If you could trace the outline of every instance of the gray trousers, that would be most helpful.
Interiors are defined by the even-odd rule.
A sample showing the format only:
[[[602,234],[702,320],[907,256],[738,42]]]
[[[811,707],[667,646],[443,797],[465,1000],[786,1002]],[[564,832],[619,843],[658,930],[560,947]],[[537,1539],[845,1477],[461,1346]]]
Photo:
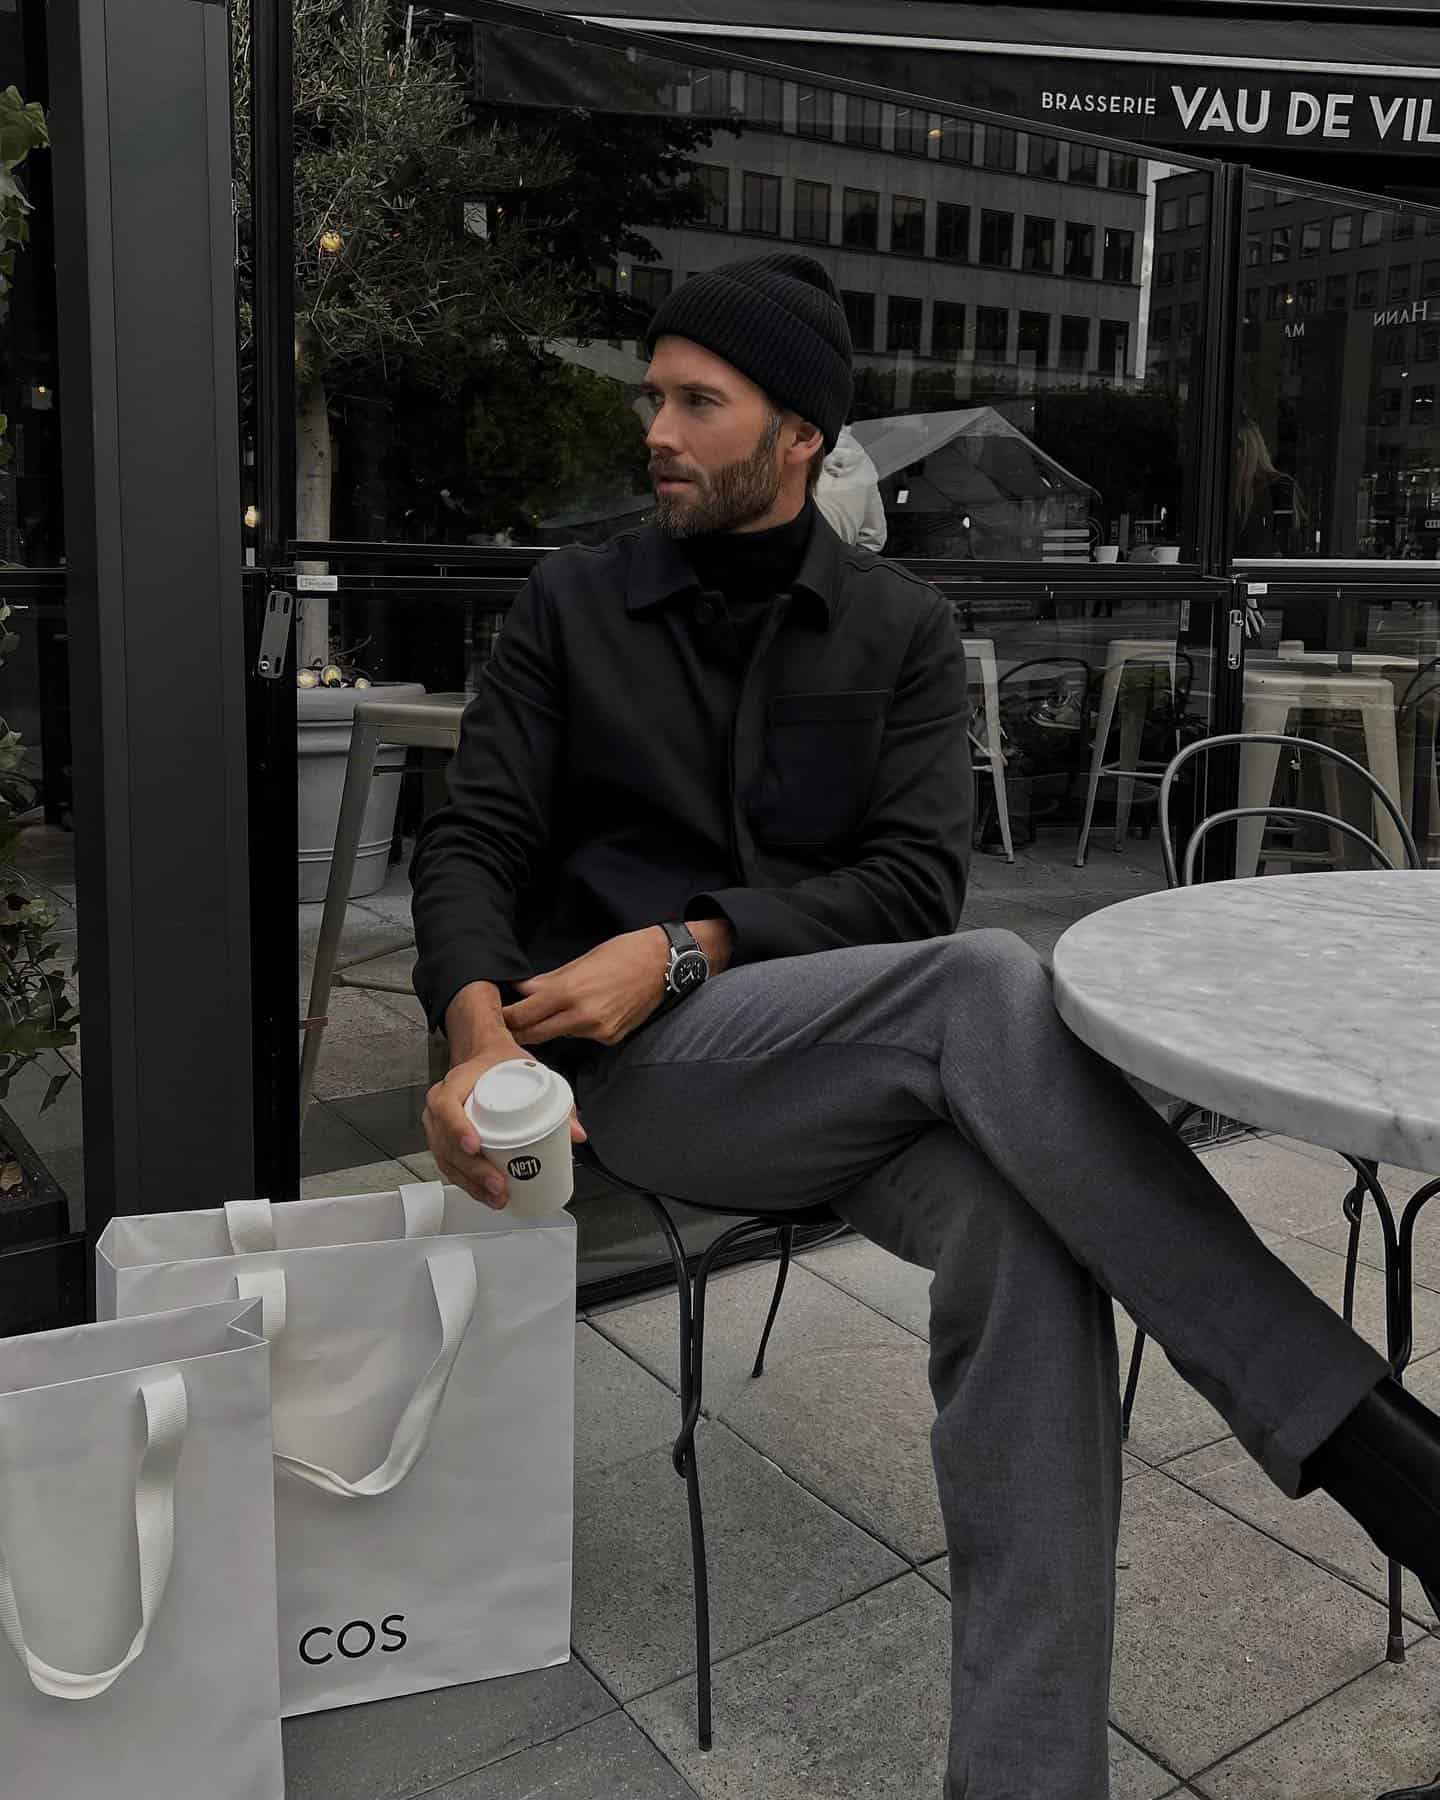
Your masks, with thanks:
[[[980,931],[909,945],[860,948],[731,969],[579,1077],[580,1113],[601,1158],[629,1181],[697,1202],[764,1209],[827,1201],[865,1237],[932,1272],[929,1377],[938,1414],[931,1440],[950,1557],[953,1598],[952,1721],[946,1800],[1103,1800],[1108,1791],[1107,1710],[1114,1609],[1114,1553],[1122,1486],[1112,1296],[1149,1332],[1288,1495],[1302,1491],[1301,1463],[1385,1374],[1388,1366],[1261,1244],[1216,1182],[1126,1081],[1073,1037],[1055,1012],[1047,966],[1011,933]]]

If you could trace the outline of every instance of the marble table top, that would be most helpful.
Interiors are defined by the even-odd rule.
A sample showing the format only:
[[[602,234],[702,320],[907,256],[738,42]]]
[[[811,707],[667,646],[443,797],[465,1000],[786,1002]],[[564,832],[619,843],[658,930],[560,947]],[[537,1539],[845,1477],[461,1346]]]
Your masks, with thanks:
[[[1428,1174],[1440,1174],[1440,871],[1355,871],[1266,877],[1206,884],[1133,898],[1090,915],[1063,934],[1054,953],[1055,992],[1060,1014],[1077,1035],[1113,1063],[1169,1092],[1249,1124]]]

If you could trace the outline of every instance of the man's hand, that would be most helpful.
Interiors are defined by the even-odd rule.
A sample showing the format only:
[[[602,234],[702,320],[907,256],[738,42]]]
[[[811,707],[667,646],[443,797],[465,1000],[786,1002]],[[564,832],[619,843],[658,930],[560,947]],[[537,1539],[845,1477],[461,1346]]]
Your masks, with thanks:
[[[543,975],[515,984],[525,998],[503,1009],[504,1024],[520,1044],[537,1045],[562,1036],[586,1038],[612,1047],[619,1044],[650,1017],[663,999],[670,941],[659,925],[611,938],[577,959]]]
[[[462,991],[447,1012],[446,1029],[451,1048],[452,1066],[448,1074],[428,1091],[422,1120],[428,1144],[443,1179],[462,1188],[474,1198],[495,1209],[503,1208],[509,1199],[506,1178],[482,1155],[479,1137],[463,1108],[477,1079],[497,1064],[512,1059],[524,1060],[526,1053],[501,1023],[498,992],[488,984],[477,983]],[[570,1127],[572,1142],[584,1141],[585,1132],[573,1112]]]

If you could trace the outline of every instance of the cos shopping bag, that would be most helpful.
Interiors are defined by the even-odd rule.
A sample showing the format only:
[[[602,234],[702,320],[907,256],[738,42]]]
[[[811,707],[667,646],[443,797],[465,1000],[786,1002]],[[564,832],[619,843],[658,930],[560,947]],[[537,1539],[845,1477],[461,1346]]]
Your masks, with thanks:
[[[0,1341],[0,1793],[22,1800],[153,1800],[160,1795],[226,1800],[280,1800],[284,1793],[279,1720],[268,1350],[261,1333],[258,1304],[229,1303]]]
[[[116,1218],[100,1239],[97,1283],[101,1313],[132,1314],[236,1294],[262,1297],[272,1359],[282,1712],[289,1715],[548,1666],[568,1659],[571,1591],[575,1233],[572,1217],[511,1221],[437,1182],[391,1192],[270,1204],[251,1200],[212,1211]]]

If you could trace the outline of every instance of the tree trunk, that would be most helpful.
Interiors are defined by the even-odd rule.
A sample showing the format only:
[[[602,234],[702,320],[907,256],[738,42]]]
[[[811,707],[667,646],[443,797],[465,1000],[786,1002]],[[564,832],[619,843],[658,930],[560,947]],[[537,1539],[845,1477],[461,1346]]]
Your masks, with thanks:
[[[299,540],[325,540],[330,537],[333,455],[325,384],[318,377],[302,390],[298,398],[296,426],[296,530]],[[329,662],[329,601],[324,595],[310,594],[301,597],[302,614],[297,633],[297,666],[302,668],[316,661]],[[303,574],[327,574],[327,563],[300,561],[296,568]]]

